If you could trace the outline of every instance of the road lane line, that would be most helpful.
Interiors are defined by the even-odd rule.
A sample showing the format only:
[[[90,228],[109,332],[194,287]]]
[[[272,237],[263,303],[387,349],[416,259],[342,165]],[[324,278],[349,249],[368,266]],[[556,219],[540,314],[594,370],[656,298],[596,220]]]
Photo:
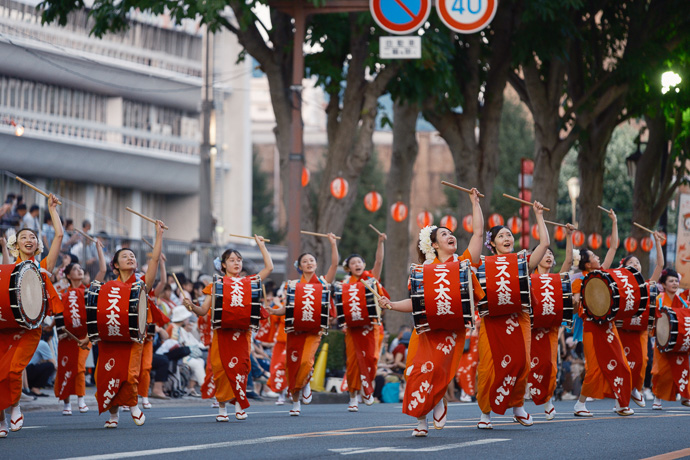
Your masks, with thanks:
[[[430,447],[412,448],[388,447],[366,448],[355,448],[333,449],[329,449],[329,451],[345,455],[373,453],[383,453],[390,452],[394,453],[409,452],[421,453],[436,452],[453,449],[462,448],[493,443],[510,441],[510,439],[498,438],[486,439],[466,442],[453,444],[448,444]]]
[[[195,415],[183,416],[179,416],[161,417],[160,420],[167,420],[182,419],[195,418],[214,417],[218,414],[213,413],[211,414]],[[247,411],[246,414],[261,414],[286,413],[286,411]]]

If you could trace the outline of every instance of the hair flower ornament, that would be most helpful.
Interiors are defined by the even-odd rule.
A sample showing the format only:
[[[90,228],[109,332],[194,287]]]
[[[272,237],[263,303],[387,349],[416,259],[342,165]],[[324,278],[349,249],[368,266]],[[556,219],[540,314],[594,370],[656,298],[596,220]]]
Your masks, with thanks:
[[[433,261],[436,256],[436,252],[432,246],[431,237],[431,232],[438,227],[431,225],[433,226],[427,226],[420,230],[419,237],[419,241],[418,246],[421,252],[425,255],[425,259],[428,261]]]

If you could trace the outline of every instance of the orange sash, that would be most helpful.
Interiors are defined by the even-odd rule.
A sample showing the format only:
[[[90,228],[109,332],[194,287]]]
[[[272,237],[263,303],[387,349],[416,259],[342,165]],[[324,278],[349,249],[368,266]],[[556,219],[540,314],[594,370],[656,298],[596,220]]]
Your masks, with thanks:
[[[456,375],[456,380],[458,384],[467,395],[474,396],[476,391],[476,376],[479,352],[478,354],[478,335],[471,335],[470,340],[469,351],[464,353],[461,357]]]
[[[586,358],[586,375],[583,384],[581,394],[585,396],[611,398],[617,399],[621,407],[628,407],[632,388],[632,378],[629,366],[624,354],[615,324],[611,321],[601,325],[585,320],[584,325],[584,347]]]
[[[536,328],[532,330],[530,353],[531,357],[528,381],[530,385],[530,393],[535,404],[540,405],[545,404],[552,396],[556,386],[557,368],[557,354],[558,326],[549,328]]]
[[[286,343],[278,341],[274,345],[271,359],[270,372],[270,378],[267,383],[267,384],[272,391],[279,393],[283,391],[287,387],[286,374]]]
[[[377,366],[377,356],[376,349],[378,324],[373,326],[355,327],[348,327],[345,331],[345,336],[347,356],[347,370],[346,375],[348,387],[350,391],[358,391],[363,388],[365,396],[370,396],[373,392],[373,387]]]
[[[648,361],[648,352],[647,348],[648,338],[648,332],[646,328],[642,331],[625,330],[618,327],[618,333],[632,376],[632,388],[642,390],[644,382],[646,369]],[[645,319],[645,325],[648,319]]]
[[[318,334],[304,333],[287,333],[286,352],[286,371],[289,391],[293,393],[306,385],[309,379],[315,359],[315,355],[320,342],[320,337]]]
[[[228,380],[234,394],[234,398],[240,405],[242,409],[246,409],[250,405],[246,395],[246,391],[247,381],[251,365],[250,362],[250,334],[246,331],[221,328],[216,330],[215,334],[218,338],[217,345],[224,372]],[[214,376],[217,372],[214,368]]]
[[[71,395],[85,396],[85,363],[90,351],[90,344],[88,350],[82,350],[74,340],[66,338],[58,341],[58,366],[55,379],[54,389],[55,395],[58,399],[63,400],[67,399]]]

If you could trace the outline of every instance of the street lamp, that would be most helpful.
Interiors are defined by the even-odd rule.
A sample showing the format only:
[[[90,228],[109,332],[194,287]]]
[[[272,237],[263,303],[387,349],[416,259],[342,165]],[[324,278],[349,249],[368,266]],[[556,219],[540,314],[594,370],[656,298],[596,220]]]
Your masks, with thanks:
[[[682,81],[682,79],[680,75],[672,71],[668,71],[663,73],[661,77],[662,88],[661,90],[664,95],[674,87],[677,94],[680,90],[679,86]]]
[[[571,210],[572,224],[575,225],[576,221],[576,203],[580,193],[580,185],[578,177],[573,177],[567,180],[567,185],[569,196],[571,200]]]

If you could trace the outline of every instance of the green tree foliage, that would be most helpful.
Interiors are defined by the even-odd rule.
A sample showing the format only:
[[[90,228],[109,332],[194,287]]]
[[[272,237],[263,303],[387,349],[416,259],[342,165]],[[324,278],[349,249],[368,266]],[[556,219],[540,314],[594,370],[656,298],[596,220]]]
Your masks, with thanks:
[[[252,167],[252,232],[271,240],[271,244],[279,244],[284,236],[284,232],[274,228],[273,221],[273,217],[275,212],[273,198],[273,188],[270,184],[270,177],[260,169],[259,159],[255,152],[253,156]]]

